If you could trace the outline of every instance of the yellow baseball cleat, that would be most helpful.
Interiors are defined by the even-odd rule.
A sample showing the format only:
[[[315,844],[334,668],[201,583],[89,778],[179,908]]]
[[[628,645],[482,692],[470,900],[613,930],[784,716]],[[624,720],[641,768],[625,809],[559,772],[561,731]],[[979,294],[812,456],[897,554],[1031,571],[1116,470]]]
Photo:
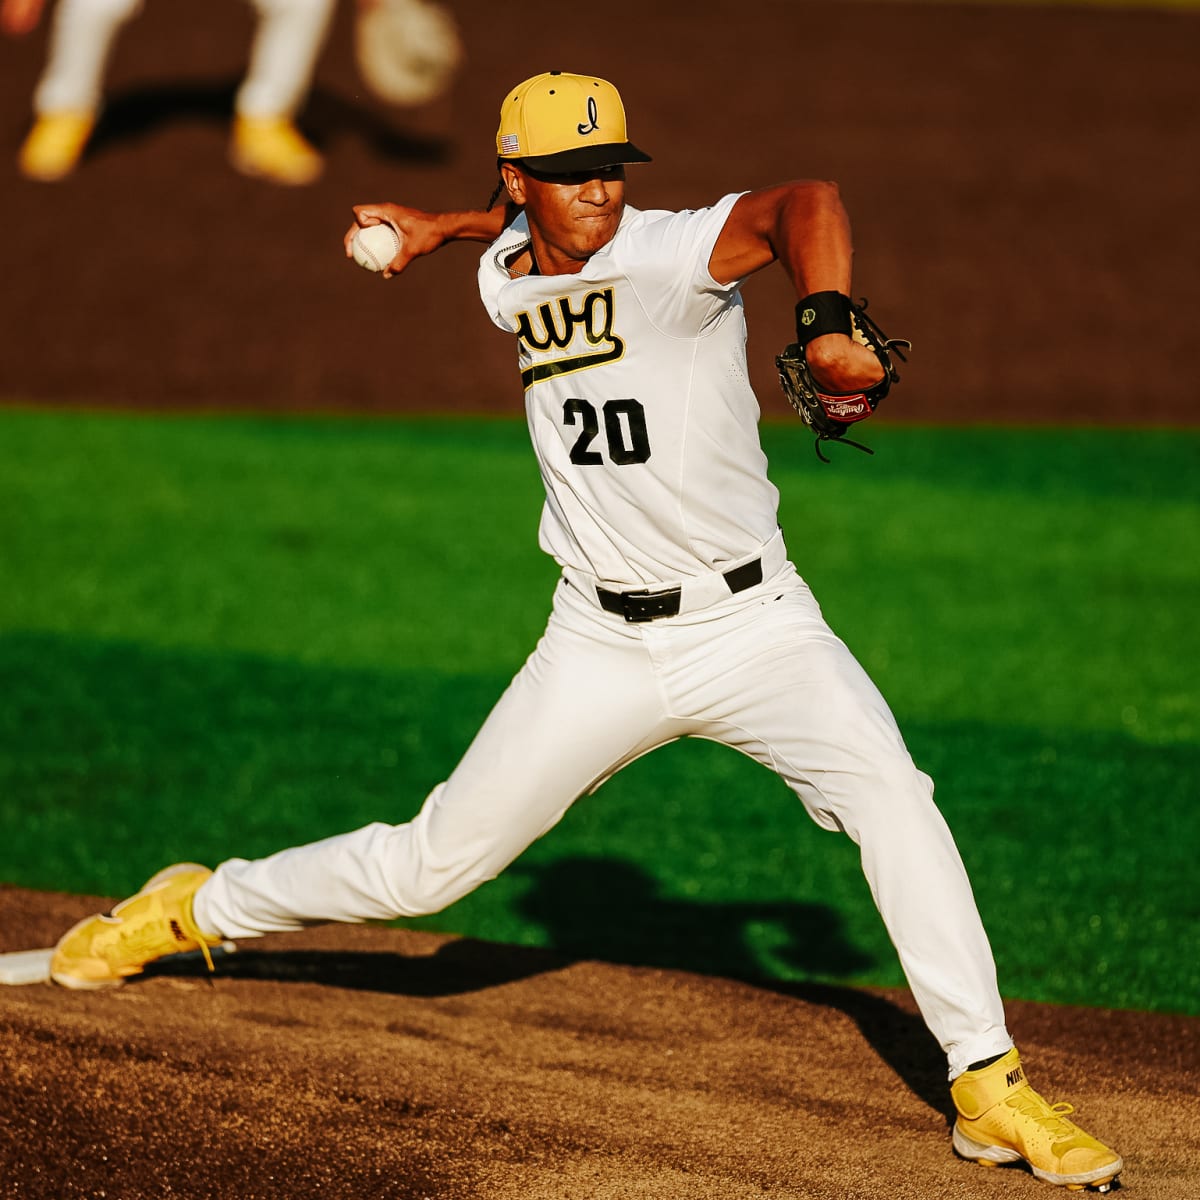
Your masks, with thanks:
[[[960,1075],[951,1083],[952,1096],[959,1114],[953,1130],[953,1149],[961,1156],[986,1166],[1025,1161],[1038,1179],[1074,1190],[1090,1187],[1107,1192],[1124,1165],[1120,1156],[1067,1119],[1074,1107],[1066,1103],[1050,1105],[1029,1085],[1015,1047],[993,1064]]]
[[[58,181],[71,173],[79,162],[95,124],[94,114],[87,112],[61,111],[39,115],[18,154],[18,166],[21,173],[31,180],[50,182]]]
[[[288,186],[301,186],[311,183],[321,174],[324,165],[322,157],[287,118],[257,118],[238,116],[234,124],[230,157],[235,168],[249,176]]]
[[[211,971],[213,966],[209,948],[222,942],[219,937],[206,935],[197,928],[192,917],[192,897],[212,873],[208,868],[190,862],[167,867],[152,877],[137,894],[118,904],[108,913],[87,918],[70,929],[57,944],[51,963],[51,979],[66,988],[88,990],[119,986],[127,977],[141,973],[146,964],[172,954],[200,949]]]

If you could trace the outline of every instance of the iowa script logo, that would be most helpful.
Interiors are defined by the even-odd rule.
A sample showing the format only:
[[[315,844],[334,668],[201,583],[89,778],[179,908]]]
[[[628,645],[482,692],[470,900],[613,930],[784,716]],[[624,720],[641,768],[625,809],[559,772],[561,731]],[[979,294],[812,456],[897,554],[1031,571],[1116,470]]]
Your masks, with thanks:
[[[614,314],[613,288],[591,291],[583,298],[578,309],[572,308],[571,297],[565,296],[540,304],[532,312],[526,311],[517,315],[517,332],[522,356],[535,359],[554,351],[570,351],[565,355],[534,362],[521,371],[525,389],[547,379],[584,370],[620,359],[625,351],[625,342],[613,332]]]

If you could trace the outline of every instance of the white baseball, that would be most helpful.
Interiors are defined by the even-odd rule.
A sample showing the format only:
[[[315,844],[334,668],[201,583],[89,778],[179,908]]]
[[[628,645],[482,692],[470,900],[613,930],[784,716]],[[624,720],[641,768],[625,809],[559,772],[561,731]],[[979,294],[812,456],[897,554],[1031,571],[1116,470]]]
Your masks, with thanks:
[[[352,241],[351,247],[354,260],[365,269],[375,272],[382,272],[399,251],[401,243],[399,236],[389,224],[379,224],[358,229]]]

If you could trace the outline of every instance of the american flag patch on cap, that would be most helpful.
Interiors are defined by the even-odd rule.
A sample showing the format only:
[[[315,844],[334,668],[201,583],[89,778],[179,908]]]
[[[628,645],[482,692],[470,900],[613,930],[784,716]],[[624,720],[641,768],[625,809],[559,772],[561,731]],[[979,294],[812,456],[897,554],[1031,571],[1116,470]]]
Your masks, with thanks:
[[[500,153],[503,155],[516,154],[520,153],[519,137],[514,134],[507,134],[500,137]]]

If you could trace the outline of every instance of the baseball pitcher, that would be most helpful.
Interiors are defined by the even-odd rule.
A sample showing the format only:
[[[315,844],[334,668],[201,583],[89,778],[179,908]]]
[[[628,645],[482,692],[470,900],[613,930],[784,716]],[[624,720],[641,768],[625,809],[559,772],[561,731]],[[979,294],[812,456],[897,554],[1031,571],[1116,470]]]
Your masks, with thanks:
[[[435,788],[411,823],[379,824],[256,861],[229,859],[212,872],[190,863],[167,869],[108,916],[88,919],[66,934],[55,951],[53,978],[69,988],[111,987],[164,954],[326,921],[384,920],[439,911],[505,869],[531,842],[550,831],[572,803],[638,757],[677,738],[700,737],[730,745],[780,775],[815,822],[857,842],[865,875],[926,1023],[946,1053],[957,1116],[952,1145],[964,1157],[987,1164],[1024,1161],[1047,1183],[1108,1190],[1123,1161],[1032,1090],[1007,1028],[990,949],[956,845],[934,802],[932,781],[914,765],[884,699],[829,625],[789,555],[757,430],[759,407],[747,378],[742,286],[751,275],[777,261],[798,294],[796,344],[786,352],[827,438],[869,415],[896,373],[890,343],[851,301],[851,239],[847,216],[833,183],[797,182],[729,196],[696,211],[641,211],[626,203],[626,168],[650,159],[630,141],[619,92],[605,79],[551,71],[517,85],[503,100],[496,146],[504,206],[469,212],[426,213],[392,204],[360,205],[346,247],[359,227],[387,222],[401,239],[388,276],[452,240],[486,242],[478,270],[479,293],[495,325],[514,337],[530,435],[545,486],[540,545],[562,568],[544,635],[448,779]]]

